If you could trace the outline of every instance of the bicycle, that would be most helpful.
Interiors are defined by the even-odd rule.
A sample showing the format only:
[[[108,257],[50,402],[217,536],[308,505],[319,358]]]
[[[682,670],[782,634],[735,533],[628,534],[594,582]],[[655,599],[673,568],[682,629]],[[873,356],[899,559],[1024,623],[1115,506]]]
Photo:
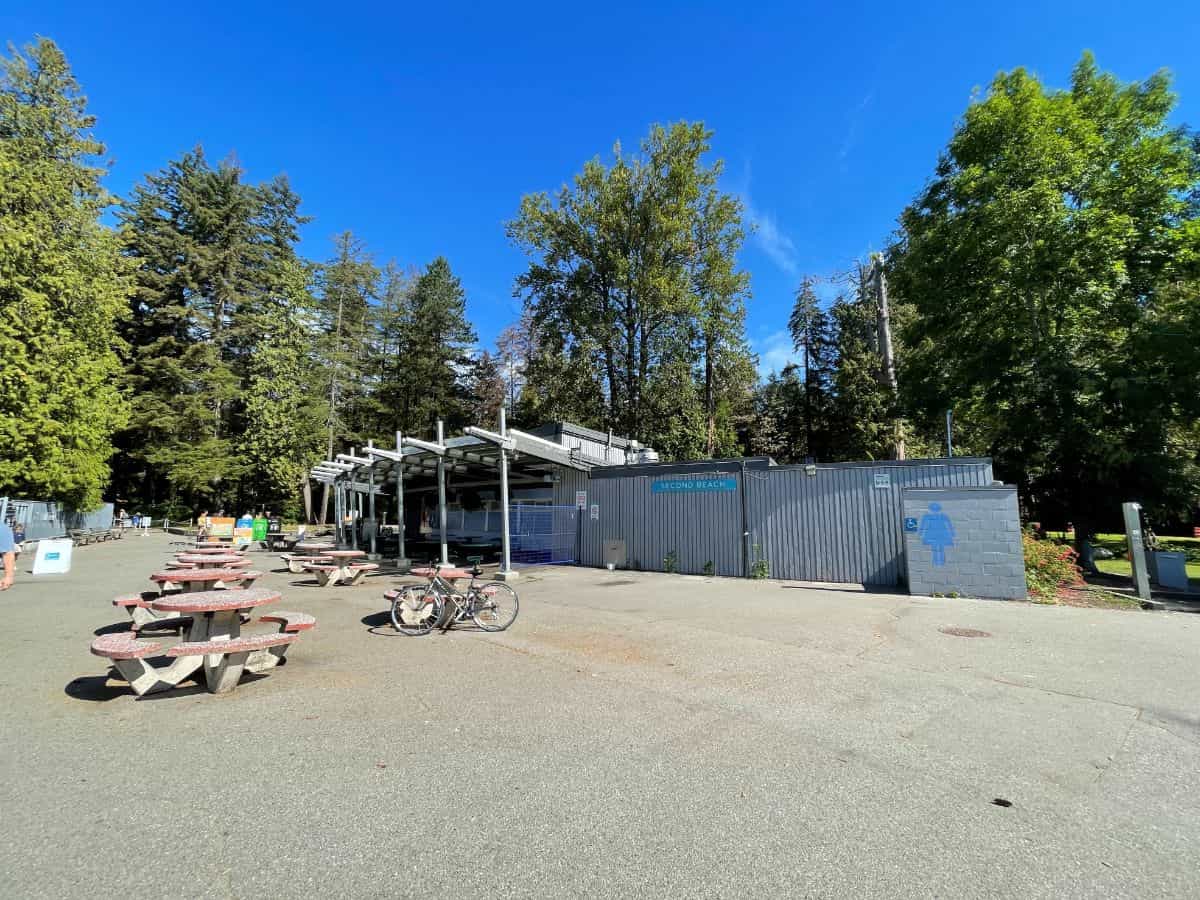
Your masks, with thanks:
[[[434,562],[422,569],[413,569],[412,573],[429,579],[426,585],[411,585],[397,591],[392,601],[391,618],[396,631],[413,636],[427,634],[440,624],[443,631],[448,630],[453,624],[470,619],[483,631],[500,632],[511,626],[519,611],[519,595],[508,585],[499,581],[479,582],[481,557],[469,557],[468,561],[474,563],[472,570],[464,570]],[[469,576],[471,580],[463,591],[459,591],[452,582]],[[447,604],[453,604],[453,610],[447,610]]]

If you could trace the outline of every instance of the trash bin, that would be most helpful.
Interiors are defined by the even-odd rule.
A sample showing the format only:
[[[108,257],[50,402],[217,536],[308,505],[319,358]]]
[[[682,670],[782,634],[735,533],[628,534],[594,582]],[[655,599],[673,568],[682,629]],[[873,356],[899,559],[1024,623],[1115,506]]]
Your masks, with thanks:
[[[1153,554],[1157,571],[1157,582],[1164,589],[1188,592],[1189,586],[1186,565],[1186,554],[1182,552],[1157,551]]]
[[[269,530],[269,521],[265,518],[259,518],[253,519],[252,530],[252,539],[255,541],[265,541]]]

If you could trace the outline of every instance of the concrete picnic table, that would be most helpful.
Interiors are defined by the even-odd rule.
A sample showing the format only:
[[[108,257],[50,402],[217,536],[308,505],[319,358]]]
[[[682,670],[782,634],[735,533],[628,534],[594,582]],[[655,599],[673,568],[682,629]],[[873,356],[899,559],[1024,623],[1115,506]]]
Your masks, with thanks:
[[[312,627],[315,622],[311,616],[298,613],[282,613],[259,620],[281,622],[280,632],[241,637],[242,616],[251,609],[280,600],[280,592],[259,588],[250,589],[206,591],[158,597],[151,605],[156,612],[175,617],[190,617],[190,624],[186,640],[165,651],[175,661],[163,668],[154,668],[144,659],[160,649],[160,644],[137,640],[132,633],[103,635],[92,644],[92,653],[113,660],[118,670],[138,695],[170,689],[203,666],[208,691],[215,693],[228,692],[235,687],[244,671],[261,672],[278,664],[300,631]]]
[[[227,544],[218,545],[208,544],[197,544],[194,548],[184,551],[190,554],[225,555],[233,554],[239,552]]]
[[[336,549],[336,544],[332,542],[308,541],[300,541],[295,544],[293,548],[294,550],[307,553],[315,552],[322,553]]]
[[[195,592],[228,587],[227,582],[245,588],[250,586],[264,573],[257,571],[243,571],[227,568],[181,568],[152,573],[149,578],[160,586],[161,591],[181,590],[185,592]]]
[[[367,572],[377,569],[379,565],[372,563],[354,563],[355,560],[363,558],[367,555],[365,551],[357,550],[329,550],[321,552],[321,556],[330,559],[329,563],[311,563],[304,566],[306,570],[314,573],[321,587],[326,587],[341,583],[351,586],[359,583]]]
[[[175,558],[179,563],[192,566],[198,569],[221,568],[227,568],[231,569],[244,567],[251,564],[251,560],[243,555],[230,553],[226,554],[204,554],[178,553]]]

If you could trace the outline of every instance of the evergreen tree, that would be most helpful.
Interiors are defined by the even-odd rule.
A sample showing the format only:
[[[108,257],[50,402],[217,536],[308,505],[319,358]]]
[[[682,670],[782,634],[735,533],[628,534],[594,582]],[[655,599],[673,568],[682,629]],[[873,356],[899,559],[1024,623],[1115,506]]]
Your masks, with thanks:
[[[836,366],[831,379],[833,398],[830,415],[832,453],[828,458],[840,460],[886,459],[891,457],[894,447],[894,403],[890,390],[880,377],[882,362],[877,346],[877,319],[872,297],[842,294],[832,305],[831,314],[836,341]]]
[[[261,186],[246,183],[240,168],[231,160],[212,167],[199,147],[138,184],[121,213],[121,234],[127,256],[136,264],[136,287],[125,332],[131,351],[128,378],[134,397],[130,429],[119,438],[125,450],[116,472],[123,494],[147,503],[171,504],[176,514],[203,505],[219,506],[252,500],[255,483],[245,457],[237,452],[245,428],[243,394],[251,377],[250,364],[258,345],[303,293],[306,275],[294,251],[299,225],[298,198],[282,178]]]
[[[327,449],[330,458],[344,446],[361,446],[365,443],[373,425],[372,396],[378,386],[376,314],[373,309],[380,290],[380,271],[360,240],[348,231],[334,237],[334,255],[319,271],[321,320],[325,335],[323,361],[326,367],[325,393],[328,400]]]
[[[270,508],[290,517],[300,514],[297,498],[304,497],[303,516],[309,522],[313,513],[308,474],[311,467],[323,457],[328,409],[325,399],[312,375],[319,369],[311,332],[293,310],[281,315],[271,330],[263,334],[250,357],[245,399],[245,427],[239,447],[253,474],[254,493],[251,498],[256,506]]]
[[[407,329],[400,346],[400,356],[403,363],[401,377],[397,382],[397,428],[407,434],[429,434],[438,418],[445,420],[449,429],[458,428],[473,421],[470,399],[469,375],[471,364],[470,352],[478,337],[466,318],[465,294],[458,278],[453,275],[447,260],[438,256],[416,279],[411,292]]]
[[[792,456],[828,460],[838,458],[841,452],[835,431],[834,373],[837,366],[837,338],[830,318],[820,307],[813,279],[805,276],[798,291],[788,323],[795,350],[801,354],[802,394],[799,409],[791,411],[800,418],[802,426],[802,444],[793,447]]]
[[[52,498],[85,508],[97,505],[108,481],[113,432],[124,424],[128,407],[118,388],[119,361],[115,323],[122,312],[129,282],[116,239],[98,220],[110,200],[99,183],[104,169],[92,161],[105,150],[90,134],[95,121],[61,51],[51,40],[43,39],[0,60],[0,360],[0,492]]]

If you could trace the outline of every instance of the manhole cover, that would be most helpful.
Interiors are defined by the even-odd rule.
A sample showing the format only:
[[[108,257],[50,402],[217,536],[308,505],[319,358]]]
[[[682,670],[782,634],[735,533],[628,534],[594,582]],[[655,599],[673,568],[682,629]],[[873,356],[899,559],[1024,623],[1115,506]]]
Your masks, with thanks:
[[[968,628],[947,626],[939,629],[940,632],[946,635],[973,638],[989,637],[992,635],[985,631]]]

